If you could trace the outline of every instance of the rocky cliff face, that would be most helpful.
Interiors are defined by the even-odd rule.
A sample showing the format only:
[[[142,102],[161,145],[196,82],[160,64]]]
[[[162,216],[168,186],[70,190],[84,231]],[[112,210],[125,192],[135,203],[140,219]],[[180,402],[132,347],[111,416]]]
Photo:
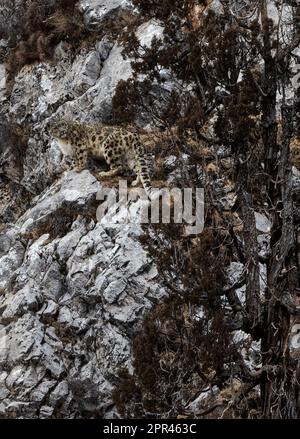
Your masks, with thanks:
[[[29,136],[23,167],[12,179],[6,171],[12,167],[10,145],[3,145],[2,157],[2,195],[7,190],[8,198],[2,197],[0,249],[0,311],[1,315],[0,380],[0,416],[33,418],[99,416],[117,416],[112,403],[111,392],[120,367],[131,367],[131,340],[137,330],[145,310],[150,309],[165,293],[157,278],[157,269],[138,240],[142,231],[139,225],[113,224],[105,218],[99,223],[96,218],[96,195],[101,188],[100,182],[87,170],[79,174],[63,170],[61,153],[56,143],[45,136],[43,130],[44,121],[53,114],[66,114],[84,121],[104,121],[109,112],[112,96],[119,80],[129,78],[131,74],[130,60],[124,60],[119,46],[103,37],[90,49],[82,49],[74,59],[67,43],[62,43],[56,48],[54,62],[36,64],[24,67],[18,75],[10,97],[5,97],[5,67],[0,64],[0,94],[3,118],[13,118],[19,125],[30,124],[33,128]],[[105,1],[81,1],[86,27],[97,27],[110,13],[115,15],[128,3],[121,0]],[[143,44],[149,44],[153,36],[161,33],[161,27],[152,21],[140,28],[139,37]],[[19,199],[11,199],[12,184],[19,186]],[[138,215],[138,202],[132,205],[133,215]]]
[[[0,126],[8,125],[2,132],[0,155],[0,417],[35,418],[53,418],[120,417],[111,395],[121,368],[132,370],[132,341],[141,328],[143,315],[168,295],[158,269],[142,243],[143,228],[138,224],[144,203],[140,200],[130,203],[131,223],[124,223],[122,205],[118,216],[109,211],[97,221],[97,211],[103,186],[90,169],[77,173],[67,170],[59,147],[44,131],[45,122],[52,116],[67,116],[85,122],[107,122],[111,113],[112,99],[118,82],[132,77],[131,61],[122,57],[122,47],[104,35],[88,47],[81,47],[74,56],[70,42],[62,41],[55,47],[53,61],[39,62],[24,66],[16,76],[11,94],[6,94],[6,65],[0,63]],[[85,28],[95,32],[109,18],[117,19],[130,2],[126,0],[81,0],[79,4]],[[254,373],[261,365],[260,344],[239,328],[238,322],[234,322],[232,336],[249,370]],[[255,212],[260,258],[260,286],[262,295],[266,287],[266,258],[270,252],[270,222],[264,214]],[[220,210],[229,213],[236,199],[232,184],[213,167],[207,171],[213,175]],[[168,173],[166,184],[174,185],[192,171],[187,153],[181,156],[169,155],[164,163]],[[245,286],[238,285],[246,270],[244,263],[230,262],[227,273],[228,287],[234,288],[241,305],[245,304]],[[152,38],[162,36],[163,29],[160,23],[152,20],[138,27],[137,36],[142,45],[150,45]],[[192,400],[187,397],[186,406],[192,412],[199,412],[205,398],[220,395],[220,387],[206,388]],[[217,146],[213,154],[226,170],[230,166],[230,157]],[[297,320],[291,343],[292,348],[299,349],[299,325]],[[4,38],[0,43],[0,53],[7,50],[8,42]],[[294,185],[299,187],[299,171],[294,168]],[[233,223],[236,228],[241,227],[237,213]],[[204,171],[199,165],[196,172],[201,176]],[[165,82],[167,94],[171,85]],[[21,135],[16,127],[24,127]]]

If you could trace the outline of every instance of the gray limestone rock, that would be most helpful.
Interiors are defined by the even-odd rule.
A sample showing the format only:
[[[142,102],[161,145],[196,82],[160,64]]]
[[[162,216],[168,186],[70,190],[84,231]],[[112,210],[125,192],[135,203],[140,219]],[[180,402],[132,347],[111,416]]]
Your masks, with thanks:
[[[97,29],[101,24],[105,20],[109,18],[116,18],[123,8],[128,7],[130,3],[128,0],[81,0],[79,4],[80,9],[84,12],[84,22],[87,29],[92,30]]]
[[[119,369],[126,366],[132,371],[131,340],[138,329],[143,313],[166,294],[158,281],[158,271],[138,239],[142,229],[136,222],[122,224],[122,215],[113,223],[110,211],[98,223],[93,205],[101,185],[87,170],[80,173],[67,172],[39,196],[35,197],[29,210],[17,220],[16,225],[7,228],[0,236],[2,244],[1,271],[3,275],[0,309],[2,326],[0,337],[0,390],[1,400],[0,413],[6,415],[13,411],[17,417],[33,417],[49,418],[58,415],[69,418],[76,417],[81,411],[92,416],[114,417],[111,392]],[[50,221],[58,222],[63,219],[64,210],[73,212],[70,222],[59,234],[43,233]],[[138,221],[140,213],[139,199],[129,206]]]
[[[101,122],[109,119],[112,97],[120,79],[126,80],[132,76],[131,59],[123,59],[121,46],[104,36],[88,48],[81,48],[75,55],[67,42],[61,42],[55,49],[53,62],[36,63],[23,67],[18,74],[10,97],[0,110],[1,114],[5,112],[21,125],[27,124],[32,128],[24,160],[24,175],[20,184],[32,194],[30,205],[12,222],[0,230],[0,417],[13,416],[23,418],[81,417],[81,413],[101,417],[118,416],[113,406],[112,391],[119,368],[126,366],[132,371],[132,339],[139,330],[144,313],[166,294],[159,281],[157,268],[139,241],[142,229],[138,223],[141,216],[142,200],[133,201],[129,207],[131,221],[124,224],[123,220],[128,212],[126,206],[122,206],[117,216],[108,211],[98,222],[95,210],[100,203],[95,197],[102,185],[88,170],[77,173],[67,170],[57,143],[44,130],[46,120],[55,115],[68,116],[84,121]],[[86,26],[95,29],[109,17],[113,17],[129,5],[126,0],[100,1],[80,1]],[[154,35],[161,36],[163,29],[159,23],[151,21],[139,27],[137,35],[142,45],[149,46]],[[4,68],[0,63],[0,102],[5,83]]]

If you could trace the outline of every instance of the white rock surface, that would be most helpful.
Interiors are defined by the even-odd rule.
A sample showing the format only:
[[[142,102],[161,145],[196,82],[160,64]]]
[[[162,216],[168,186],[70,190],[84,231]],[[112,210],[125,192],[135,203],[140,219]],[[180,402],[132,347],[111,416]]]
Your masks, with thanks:
[[[82,0],[78,3],[80,8],[84,13],[84,23],[88,29],[94,29],[101,24],[102,21],[108,18],[116,18],[121,9],[125,8],[131,5],[129,0]]]
[[[271,223],[267,217],[265,215],[258,212],[255,212],[256,226],[257,230],[260,232],[265,233],[269,233],[271,230]]]
[[[51,184],[54,180],[65,168],[59,148],[45,133],[43,129],[44,121],[53,115],[69,117],[83,121],[96,122],[105,122],[110,118],[112,98],[119,81],[129,79],[132,75],[131,60],[122,58],[122,47],[109,41],[106,36],[95,43],[94,47],[89,50],[83,48],[74,59],[68,43],[60,42],[55,51],[55,57],[56,63],[42,63],[25,66],[16,77],[15,84],[9,102],[9,112],[19,124],[30,122],[34,125],[28,144],[24,167],[24,176],[21,183],[26,189],[33,193],[39,193]],[[150,46],[153,36],[159,38],[162,34],[164,28],[157,22],[153,20],[141,25],[137,32],[137,36],[143,45]],[[122,8],[126,5],[124,1],[115,0],[111,2],[98,2],[86,5],[86,11],[94,12],[100,8],[108,10],[118,4]],[[166,90],[170,88],[170,84],[166,84]]]
[[[67,172],[43,194],[36,197],[31,208],[17,221],[17,225],[0,236],[0,242],[4,243],[0,260],[1,280],[0,310],[2,325],[0,348],[0,416],[13,409],[19,417],[52,417],[58,407],[60,415],[70,418],[77,416],[81,411],[93,415],[111,413],[111,391],[119,368],[125,366],[131,368],[131,339],[135,334],[144,312],[166,294],[157,281],[157,270],[138,241],[141,228],[135,224],[99,223],[89,210],[95,200],[100,184],[87,170],[80,173]],[[65,209],[74,213],[74,219],[66,227],[62,236],[52,237],[50,233],[44,233],[43,228],[53,220],[59,221]],[[5,387],[10,382],[10,393]]]

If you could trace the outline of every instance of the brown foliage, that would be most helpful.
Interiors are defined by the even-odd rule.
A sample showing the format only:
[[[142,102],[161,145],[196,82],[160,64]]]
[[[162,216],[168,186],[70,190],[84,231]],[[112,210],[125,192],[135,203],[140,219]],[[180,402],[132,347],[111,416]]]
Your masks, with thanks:
[[[78,213],[73,207],[69,206],[61,207],[51,215],[43,219],[35,224],[35,227],[32,232],[30,232],[24,236],[26,239],[30,239],[37,240],[41,236],[45,234],[49,234],[49,241],[58,238],[65,236],[71,229],[71,227],[74,222],[78,217]],[[88,221],[95,218],[97,205],[95,199],[95,204],[90,204],[85,206],[81,213],[82,217]]]
[[[222,386],[228,377],[225,364],[233,362],[236,354],[224,321],[224,312],[219,294],[224,281],[222,266],[217,256],[218,244],[216,238],[211,232],[207,231],[196,240],[190,239],[182,239],[182,229],[177,225],[170,225],[166,227],[158,226],[157,237],[163,235],[167,242],[162,253],[160,244],[148,236],[143,239],[143,244],[148,243],[148,248],[166,278],[170,278],[167,273],[173,272],[173,285],[168,284],[171,289],[178,289],[146,315],[141,333],[135,338],[133,347],[134,361],[134,374],[130,375],[125,369],[120,371],[119,382],[114,393],[114,400],[123,416],[130,417],[176,417],[184,411],[184,403],[210,383]],[[176,279],[181,281],[181,289],[177,286]],[[198,311],[202,314],[201,318],[197,318]]]
[[[300,137],[295,137],[292,139],[291,146],[291,157],[292,163],[299,171],[300,169]]]
[[[16,180],[20,180],[23,174],[23,164],[29,136],[29,131],[26,126],[22,127],[11,121],[7,121],[4,117],[0,121],[0,165],[1,173]]]
[[[129,418],[136,417],[176,417],[184,411],[184,404],[209,384],[222,386],[228,377],[224,369],[225,365],[235,360],[235,351],[223,321],[222,311],[215,311],[208,326],[208,317],[200,319],[196,317],[198,309],[195,300],[172,295],[159,305],[145,317],[141,333],[136,337],[133,348],[135,373],[131,375],[125,370],[120,370],[119,381],[113,396],[118,408],[121,414]],[[215,349],[210,349],[213,344]]]
[[[74,46],[80,43],[80,38],[84,33],[84,27],[81,15],[75,6],[77,2],[74,0],[69,0],[65,2],[38,0],[29,0],[26,4],[23,20],[23,31],[20,41],[10,53],[7,59],[8,81],[8,91],[12,86],[14,77],[23,66],[38,61],[44,61],[51,58],[57,44],[62,40],[68,41]]]

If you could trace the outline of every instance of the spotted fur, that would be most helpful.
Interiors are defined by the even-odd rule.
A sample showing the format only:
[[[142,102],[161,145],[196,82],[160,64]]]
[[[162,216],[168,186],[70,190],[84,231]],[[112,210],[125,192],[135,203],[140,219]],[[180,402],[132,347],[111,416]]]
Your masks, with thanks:
[[[136,179],[131,186],[135,186],[141,181],[146,193],[149,197],[152,190],[148,166],[145,157],[145,152],[139,134],[120,127],[85,124],[78,122],[61,120],[49,122],[47,128],[51,136],[55,138],[64,154],[73,157],[75,161],[75,170],[80,171],[86,168],[89,156],[97,158],[104,159],[110,167],[109,171],[100,173],[100,177],[111,177],[119,174],[125,170],[133,170],[136,175]]]

